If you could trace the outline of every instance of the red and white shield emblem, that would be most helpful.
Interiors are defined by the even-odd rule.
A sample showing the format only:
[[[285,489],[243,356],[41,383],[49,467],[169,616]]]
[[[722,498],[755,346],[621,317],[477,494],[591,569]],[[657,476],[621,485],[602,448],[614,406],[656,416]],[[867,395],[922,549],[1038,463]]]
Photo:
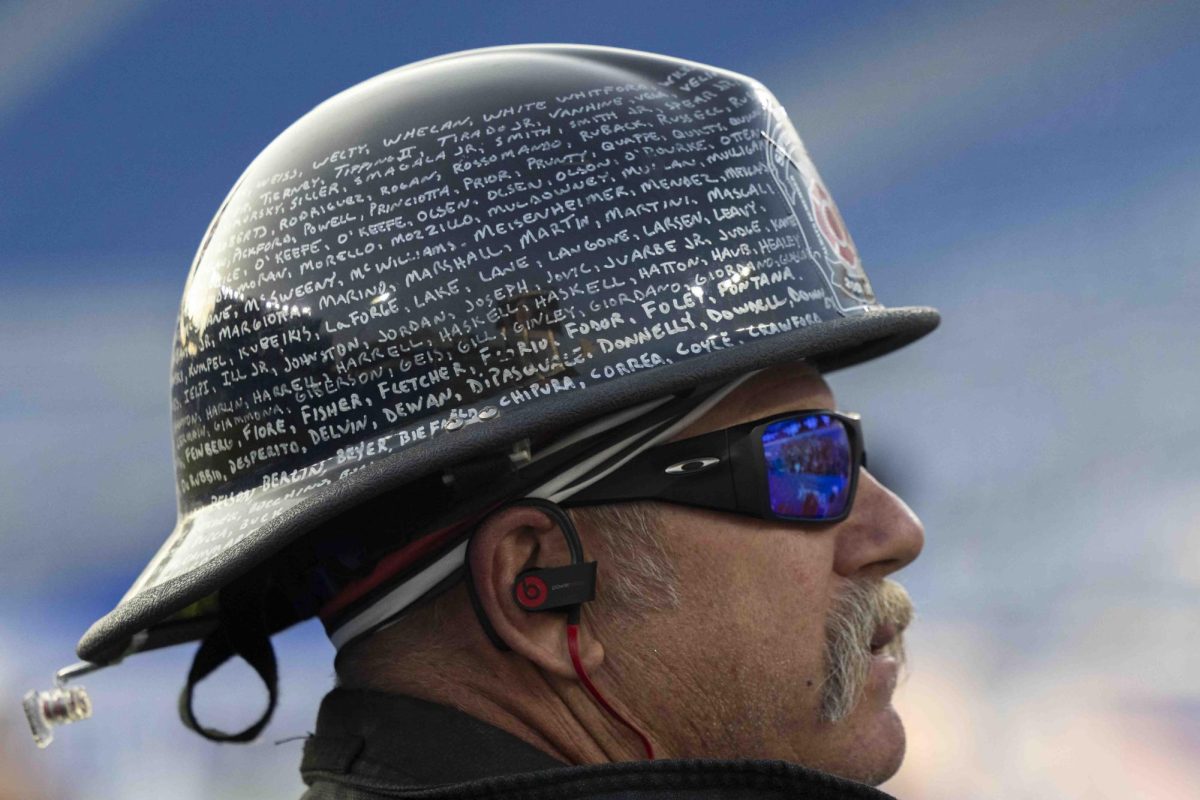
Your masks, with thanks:
[[[819,180],[815,180],[810,183],[809,190],[810,202],[821,233],[830,248],[847,267],[856,269],[860,267],[858,254],[837,208],[827,190]]]

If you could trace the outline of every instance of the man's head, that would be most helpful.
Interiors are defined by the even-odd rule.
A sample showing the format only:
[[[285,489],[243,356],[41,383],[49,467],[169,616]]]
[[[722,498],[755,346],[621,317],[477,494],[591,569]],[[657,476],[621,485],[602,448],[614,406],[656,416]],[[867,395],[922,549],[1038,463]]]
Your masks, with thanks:
[[[924,539],[920,523],[903,503],[863,469],[852,514],[841,522],[823,525],[788,523],[662,503],[588,507],[574,512],[587,556],[600,562],[598,600],[585,606],[583,657],[596,682],[647,731],[660,753],[669,757],[781,758],[869,782],[880,782],[897,770],[904,753],[904,732],[891,701],[901,654],[899,634],[912,616],[906,594],[886,577],[918,556]],[[484,521],[475,535],[471,566],[483,610],[512,653],[494,651],[474,621],[464,591],[455,591],[345,653],[338,667],[344,682],[428,693],[473,708],[472,694],[506,693],[504,704],[559,702],[577,692],[561,615],[527,613],[513,603],[510,590],[519,573],[532,567],[560,566],[570,561],[555,523],[537,509],[517,506],[497,512]],[[680,439],[790,410],[836,407],[830,390],[816,371],[800,365],[767,369],[738,388],[680,435]],[[537,711],[526,708],[515,715],[527,719]]]

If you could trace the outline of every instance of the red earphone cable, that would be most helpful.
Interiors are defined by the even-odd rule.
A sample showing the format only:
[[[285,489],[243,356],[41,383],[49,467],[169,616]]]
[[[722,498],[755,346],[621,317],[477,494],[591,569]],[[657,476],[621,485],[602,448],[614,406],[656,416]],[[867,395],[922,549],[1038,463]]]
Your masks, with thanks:
[[[645,751],[647,759],[651,760],[655,758],[653,746],[648,737],[637,727],[623,716],[607,702],[598,689],[591,681],[587,674],[579,655],[578,632],[578,624],[567,623],[568,647],[573,666],[581,682],[597,703],[612,716],[636,734],[641,741]]]

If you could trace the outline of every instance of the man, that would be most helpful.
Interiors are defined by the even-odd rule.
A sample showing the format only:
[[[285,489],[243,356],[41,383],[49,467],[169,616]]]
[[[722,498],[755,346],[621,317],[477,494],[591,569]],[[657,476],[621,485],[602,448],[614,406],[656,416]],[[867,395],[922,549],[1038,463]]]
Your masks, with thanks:
[[[180,516],[174,530],[116,609],[90,628],[78,647],[87,671],[153,648],[202,639],[179,706],[185,724],[214,741],[251,741],[265,728],[278,693],[271,633],[316,615],[338,650],[339,687],[327,698],[301,768],[313,798],[421,796],[880,796],[868,787],[896,771],[903,754],[903,730],[889,702],[911,609],[901,588],[884,579],[919,553],[920,523],[867,472],[860,420],[838,410],[821,374],[893,351],[934,329],[935,310],[880,306],[835,204],[778,101],[752,78],[675,58],[608,48],[538,44],[455,53],[388,72],[329,99],[277,137],[237,181],[204,238],[185,287],[174,351],[172,397]],[[193,687],[234,655],[250,663],[269,690],[267,714],[239,733],[205,728],[192,705]],[[26,701],[31,722],[44,744],[52,724],[87,716],[87,698],[65,688]]]

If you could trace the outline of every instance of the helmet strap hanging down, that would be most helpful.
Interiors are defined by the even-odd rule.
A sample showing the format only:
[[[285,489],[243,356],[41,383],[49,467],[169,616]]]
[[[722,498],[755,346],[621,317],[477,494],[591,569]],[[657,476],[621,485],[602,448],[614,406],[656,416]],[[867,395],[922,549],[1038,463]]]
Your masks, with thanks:
[[[216,629],[205,638],[197,651],[179,699],[179,712],[184,725],[209,740],[224,743],[244,743],[254,740],[270,721],[278,701],[278,673],[276,660],[264,616],[263,603],[263,581],[245,580],[226,586],[220,593],[220,622]],[[235,655],[243,659],[261,678],[268,691],[268,705],[258,720],[242,731],[231,733],[204,726],[197,720],[193,706],[195,686]]]

